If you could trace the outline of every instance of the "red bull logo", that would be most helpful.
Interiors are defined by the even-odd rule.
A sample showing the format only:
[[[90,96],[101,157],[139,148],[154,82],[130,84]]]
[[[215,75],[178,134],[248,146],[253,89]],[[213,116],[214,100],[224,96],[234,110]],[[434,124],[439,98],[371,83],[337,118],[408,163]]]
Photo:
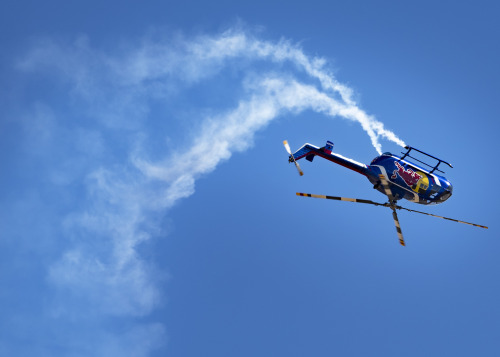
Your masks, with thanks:
[[[407,185],[411,187],[417,184],[417,183],[422,176],[411,169],[409,168],[405,170],[405,169],[398,161],[394,162],[397,168],[397,169],[393,171],[393,173],[391,177],[392,180],[396,179],[398,174],[401,177]]]

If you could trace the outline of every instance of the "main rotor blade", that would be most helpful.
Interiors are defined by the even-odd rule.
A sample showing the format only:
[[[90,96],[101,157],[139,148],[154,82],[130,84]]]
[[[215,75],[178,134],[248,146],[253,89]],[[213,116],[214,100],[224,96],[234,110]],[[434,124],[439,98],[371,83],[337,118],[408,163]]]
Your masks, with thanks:
[[[300,166],[296,161],[292,153],[289,145],[286,139],[285,141],[284,139],[283,143],[287,152],[288,152],[298,171],[300,176],[303,176],[304,173],[303,172],[300,167]]]
[[[396,229],[398,235],[399,241],[402,246],[405,246],[405,244],[402,232],[397,214],[395,209],[391,207],[393,211],[393,218],[395,223]]]
[[[370,204],[378,206],[385,206],[385,204],[383,204],[371,201],[371,200],[360,199],[341,197],[333,196],[321,195],[302,193],[297,192],[296,195],[298,196],[309,197],[327,199],[344,201],[351,202],[356,202],[361,203]]]
[[[383,174],[379,174],[379,179],[380,179],[385,192],[391,202],[394,201],[394,198],[390,189],[389,184],[387,180]]]
[[[334,196],[320,195],[296,192],[297,197],[298,196],[318,198],[325,199],[337,200],[351,202],[370,204],[377,206],[390,207],[393,211],[393,217],[395,224],[400,244],[403,246],[405,246],[404,238],[403,237],[398,218],[395,208],[394,208],[387,203],[383,204],[375,202],[370,200],[350,198]]]
[[[419,211],[414,210],[399,206],[396,206],[397,209],[403,209],[408,211],[422,214],[444,219],[460,223],[462,223],[486,229],[489,227],[481,225],[463,221],[450,218],[437,215]]]

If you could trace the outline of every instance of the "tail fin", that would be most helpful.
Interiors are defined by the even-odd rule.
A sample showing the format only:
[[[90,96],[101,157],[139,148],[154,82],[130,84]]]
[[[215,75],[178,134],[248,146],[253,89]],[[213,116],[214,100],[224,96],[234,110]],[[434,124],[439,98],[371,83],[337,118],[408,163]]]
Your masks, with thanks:
[[[330,155],[332,154],[333,146],[334,146],[333,142],[329,141],[327,141],[325,146],[323,149],[324,152]],[[315,154],[310,154],[306,156],[306,160],[312,162],[315,156]]]
[[[327,154],[331,154],[333,149],[334,144],[332,143],[334,142],[328,141],[327,140],[324,150]]]

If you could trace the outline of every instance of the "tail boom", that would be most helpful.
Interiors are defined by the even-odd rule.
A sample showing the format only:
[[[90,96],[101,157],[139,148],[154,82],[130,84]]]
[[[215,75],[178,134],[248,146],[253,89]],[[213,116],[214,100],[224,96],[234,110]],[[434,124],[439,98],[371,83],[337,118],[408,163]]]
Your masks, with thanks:
[[[319,147],[307,143],[304,145],[293,154],[293,157],[295,161],[299,160],[305,157],[308,161],[312,161],[315,156],[319,156],[330,161],[350,169],[366,176],[368,176],[368,169],[367,165],[363,164],[351,159],[344,157],[341,155],[331,152],[330,147],[319,148]]]

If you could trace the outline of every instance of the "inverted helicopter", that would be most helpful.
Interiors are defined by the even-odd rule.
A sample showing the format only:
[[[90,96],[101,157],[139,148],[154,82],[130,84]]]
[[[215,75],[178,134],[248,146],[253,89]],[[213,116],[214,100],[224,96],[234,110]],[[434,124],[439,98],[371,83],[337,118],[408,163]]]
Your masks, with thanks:
[[[373,188],[384,194],[389,198],[387,203],[378,203],[370,200],[322,195],[303,193],[295,193],[300,196],[362,203],[391,208],[400,244],[405,247],[404,240],[396,210],[402,210],[423,214],[486,229],[489,227],[401,207],[395,203],[399,200],[405,199],[415,203],[426,205],[439,204],[450,198],[453,192],[453,187],[447,179],[435,172],[445,173],[437,168],[442,163],[452,167],[450,163],[410,146],[405,147],[406,151],[401,157],[387,152],[373,159],[370,165],[366,165],[332,152],[334,144],[328,140],[323,148],[306,143],[293,154],[286,139],[284,145],[289,155],[289,163],[293,162],[302,177],[303,172],[297,161],[304,158],[312,163],[314,156],[318,156],[345,167],[366,176],[373,185]],[[434,167],[410,155],[412,151],[417,152],[437,161]],[[421,166],[407,160],[408,157],[430,168],[426,170]]]

